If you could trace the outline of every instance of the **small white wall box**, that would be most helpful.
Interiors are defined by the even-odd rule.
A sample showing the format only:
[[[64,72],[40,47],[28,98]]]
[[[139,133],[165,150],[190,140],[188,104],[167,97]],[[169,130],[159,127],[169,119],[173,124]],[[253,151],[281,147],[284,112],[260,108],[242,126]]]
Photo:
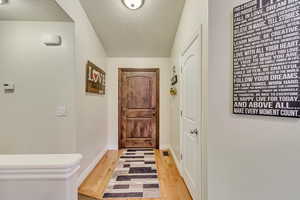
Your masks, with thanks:
[[[60,46],[62,44],[62,40],[61,36],[57,35],[45,35],[43,38],[43,43],[48,46]]]
[[[14,90],[15,88],[15,84],[13,83],[4,83],[3,86],[4,90]]]

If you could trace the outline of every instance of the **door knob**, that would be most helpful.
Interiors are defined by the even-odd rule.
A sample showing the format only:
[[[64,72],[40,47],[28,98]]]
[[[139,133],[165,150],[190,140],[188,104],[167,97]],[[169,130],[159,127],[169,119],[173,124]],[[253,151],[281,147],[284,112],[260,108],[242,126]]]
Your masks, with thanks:
[[[198,135],[199,133],[198,129],[195,129],[194,132],[195,135]]]
[[[190,129],[190,134],[194,134],[194,130],[192,129]]]
[[[190,133],[193,134],[198,135],[199,133],[198,129],[193,129],[195,130],[191,130]]]

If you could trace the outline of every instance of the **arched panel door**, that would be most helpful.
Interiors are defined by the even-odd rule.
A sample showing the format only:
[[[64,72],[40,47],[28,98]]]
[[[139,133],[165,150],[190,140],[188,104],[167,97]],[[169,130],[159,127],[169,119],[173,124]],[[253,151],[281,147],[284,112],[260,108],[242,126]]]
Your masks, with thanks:
[[[201,128],[201,76],[202,78],[201,69],[201,44],[200,35],[197,35],[195,39],[191,43],[184,53],[182,57],[182,89],[181,99],[182,103],[182,131],[181,136],[182,168],[183,176],[188,187],[189,188],[194,199],[200,199],[201,187],[200,188],[201,172],[201,155],[200,150],[201,144],[200,140]]]
[[[119,127],[119,148],[144,147],[158,148],[158,127],[159,103],[158,98],[159,100],[158,69],[120,69],[119,76]]]

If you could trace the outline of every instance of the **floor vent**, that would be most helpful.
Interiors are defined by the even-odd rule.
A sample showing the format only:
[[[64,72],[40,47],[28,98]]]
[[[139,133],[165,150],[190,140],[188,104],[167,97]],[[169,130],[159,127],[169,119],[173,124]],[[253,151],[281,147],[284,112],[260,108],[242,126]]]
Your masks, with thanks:
[[[165,156],[169,156],[169,152],[167,151],[163,151],[163,155]]]

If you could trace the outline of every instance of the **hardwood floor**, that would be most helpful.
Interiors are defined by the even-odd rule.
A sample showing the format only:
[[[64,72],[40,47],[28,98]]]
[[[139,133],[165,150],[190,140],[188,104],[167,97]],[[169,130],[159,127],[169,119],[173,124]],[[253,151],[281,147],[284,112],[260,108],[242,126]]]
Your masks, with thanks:
[[[161,198],[157,199],[147,199],[143,198],[133,199],[134,198],[126,199],[112,199],[115,200],[192,200],[188,190],[176,167],[175,161],[173,159],[170,152],[169,156],[163,156],[162,151],[156,150],[155,155],[159,177],[160,183]],[[120,155],[122,151],[113,150],[109,150],[95,168],[92,172],[82,184],[79,189],[79,200],[102,200],[102,196],[105,189],[111,177]]]

